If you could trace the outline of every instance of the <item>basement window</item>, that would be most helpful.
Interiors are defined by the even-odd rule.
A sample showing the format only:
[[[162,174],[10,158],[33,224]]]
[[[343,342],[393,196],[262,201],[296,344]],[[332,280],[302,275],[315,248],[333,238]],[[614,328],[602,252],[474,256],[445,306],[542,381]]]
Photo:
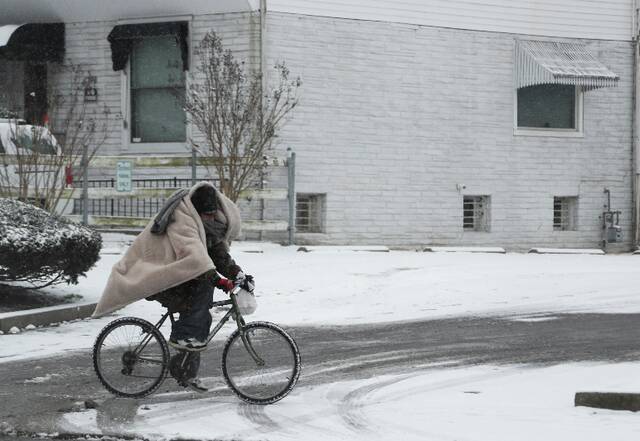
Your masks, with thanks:
[[[296,196],[296,231],[302,233],[323,233],[325,230],[326,194],[302,194],[298,193]]]
[[[553,227],[554,231],[573,231],[577,230],[577,206],[578,198],[574,196],[570,197],[554,197],[553,210]]]
[[[490,211],[490,196],[463,196],[463,229],[466,231],[473,231],[486,232],[490,231],[490,221],[489,217]]]

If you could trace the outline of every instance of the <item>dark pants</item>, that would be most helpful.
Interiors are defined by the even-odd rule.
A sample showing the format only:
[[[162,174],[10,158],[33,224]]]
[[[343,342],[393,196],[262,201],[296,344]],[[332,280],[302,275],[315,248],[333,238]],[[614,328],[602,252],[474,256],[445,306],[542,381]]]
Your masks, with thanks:
[[[180,340],[190,338],[195,338],[201,341],[205,341],[208,336],[212,321],[210,310],[213,300],[213,287],[210,282],[204,280],[194,283],[191,301],[191,308],[186,312],[180,312],[179,320],[174,323],[171,334],[171,340]]]

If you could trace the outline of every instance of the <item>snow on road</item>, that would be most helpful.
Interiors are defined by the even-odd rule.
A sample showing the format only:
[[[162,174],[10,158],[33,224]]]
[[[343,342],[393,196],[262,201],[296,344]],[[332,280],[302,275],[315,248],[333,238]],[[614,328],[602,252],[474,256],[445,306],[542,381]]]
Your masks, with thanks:
[[[432,366],[407,374],[299,387],[281,402],[266,407],[245,405],[229,393],[219,377],[206,379],[223,393],[202,397],[183,392],[165,396],[157,395],[143,406],[118,399],[113,406],[123,413],[123,419],[114,423],[107,401],[97,409],[65,414],[63,428],[71,432],[116,433],[129,432],[155,439],[185,438],[263,440],[317,439],[330,440],[437,440],[482,441],[627,440],[640,438],[640,422],[635,414],[573,407],[574,392],[584,390],[640,392],[640,363],[608,364],[581,363],[547,367],[499,366],[476,366],[463,368]],[[539,313],[588,312],[640,312],[640,255],[564,255],[392,252],[361,252],[339,247],[317,248],[308,253],[272,244],[236,243],[231,251],[239,264],[256,278],[259,309],[251,319],[267,320],[286,325],[355,324],[428,319],[468,315],[503,315],[519,321],[540,321]],[[101,327],[116,317],[130,315],[156,320],[163,310],[157,303],[140,301],[106,318],[79,321],[0,337],[0,361],[39,357],[76,349],[88,351]],[[83,301],[97,301],[113,264],[125,248],[126,237],[109,235],[101,261],[78,286],[54,288],[57,294],[83,294]]]
[[[313,252],[297,252],[295,247],[285,247],[274,244],[238,242],[232,248],[233,256],[246,272],[256,277],[258,310],[250,319],[271,321],[284,325],[354,324],[428,319],[467,315],[512,315],[525,316],[541,312],[640,312],[640,255],[546,255],[532,254],[430,253],[410,251],[372,252],[355,251],[349,247],[315,247]],[[0,335],[0,361],[44,356],[67,350],[90,348],[99,330],[115,317],[131,315],[156,320],[162,314],[162,308],[155,302],[139,301],[108,317],[65,324],[56,328],[38,329],[15,335]],[[97,301],[107,280],[111,267],[119,258],[131,236],[105,235],[105,249],[96,267],[75,286],[56,287],[51,290],[61,295],[73,293],[83,295],[83,301]]]
[[[579,407],[573,405],[574,392],[583,390],[640,391],[640,363],[608,364],[589,364],[583,363],[541,368],[484,366],[421,371],[406,375],[382,376],[364,380],[340,382],[305,388],[299,388],[281,402],[268,406],[253,406],[242,404],[234,397],[178,400],[160,404],[148,404],[134,411],[120,429],[153,439],[189,438],[200,439],[282,440],[367,440],[520,441],[563,441],[570,440],[593,441],[616,441],[640,439],[640,423],[637,414]],[[65,415],[65,430],[108,434],[114,430],[113,421],[100,414],[100,409]]]

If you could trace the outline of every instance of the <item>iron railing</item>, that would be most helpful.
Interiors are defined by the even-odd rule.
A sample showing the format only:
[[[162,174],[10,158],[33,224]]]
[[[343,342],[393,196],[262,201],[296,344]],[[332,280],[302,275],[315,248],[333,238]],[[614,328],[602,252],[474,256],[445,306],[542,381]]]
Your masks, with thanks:
[[[88,214],[95,216],[104,216],[127,217],[146,218],[154,216],[164,204],[166,198],[159,197],[155,198],[144,198],[132,196],[133,197],[127,197],[92,199],[88,199]],[[132,186],[135,188],[189,188],[192,184],[192,178],[182,178],[174,177],[172,178],[156,178],[132,179]],[[88,181],[88,187],[93,188],[114,188],[116,185],[116,179],[97,179]],[[73,215],[83,214],[83,199],[74,199],[73,206]],[[217,186],[219,180],[215,179],[199,179],[208,181]]]

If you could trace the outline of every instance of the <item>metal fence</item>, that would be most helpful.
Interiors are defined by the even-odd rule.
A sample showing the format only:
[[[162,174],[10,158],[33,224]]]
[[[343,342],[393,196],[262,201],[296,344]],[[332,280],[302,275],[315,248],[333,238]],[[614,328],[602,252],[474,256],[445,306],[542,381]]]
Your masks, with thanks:
[[[69,199],[73,199],[71,213],[64,215],[70,218],[103,228],[143,228],[148,222],[162,207],[167,198],[177,189],[191,187],[196,180],[196,166],[204,166],[207,159],[169,155],[165,156],[110,156],[94,157],[88,167],[84,167],[81,192],[70,191]],[[265,179],[261,188],[250,189],[242,192],[240,196],[244,201],[253,201],[258,203],[260,215],[252,218],[243,219],[243,232],[266,232],[281,233],[288,232],[288,243],[293,244],[295,231],[295,153],[289,150],[286,158],[270,158],[266,165],[273,169],[286,169],[286,176],[282,176],[285,182],[264,188]],[[141,171],[139,176],[146,176],[161,173],[160,169],[187,170],[191,168],[191,178],[178,177],[154,178],[142,177],[133,179],[132,170]],[[283,214],[270,219],[265,219],[265,204],[266,200],[288,202],[288,207]],[[117,178],[88,179],[88,168],[106,170],[107,177],[115,171]],[[120,163],[128,163],[129,174],[124,186],[121,175]],[[208,181],[219,187],[219,179],[202,179]]]
[[[156,214],[164,204],[166,197],[142,197],[121,195],[117,197],[106,197],[98,199],[87,199],[88,215],[95,216],[149,218]],[[160,189],[170,189],[187,188],[191,186],[192,178],[183,178],[173,177],[171,178],[160,178],[132,179],[132,187],[137,188]],[[116,178],[110,179],[96,179],[88,181],[88,188],[116,188]],[[84,202],[82,198],[73,200],[72,215],[82,215],[84,207]],[[204,180],[218,186],[218,179],[199,179]]]

